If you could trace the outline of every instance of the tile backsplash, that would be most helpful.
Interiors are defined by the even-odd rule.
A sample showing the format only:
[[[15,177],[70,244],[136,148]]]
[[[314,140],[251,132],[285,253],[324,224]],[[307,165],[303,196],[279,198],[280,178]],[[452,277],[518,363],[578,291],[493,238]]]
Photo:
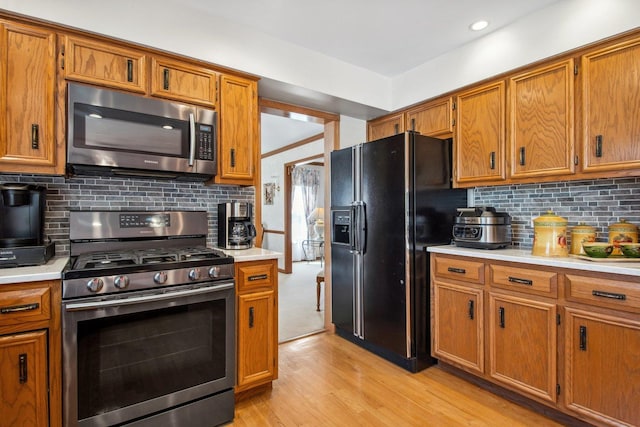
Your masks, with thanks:
[[[46,187],[45,236],[56,242],[56,255],[69,255],[69,210],[139,210],[143,211],[164,210],[204,210],[208,212],[209,230],[208,245],[217,245],[217,204],[233,201],[254,201],[255,195],[254,187],[246,187],[222,185],[206,185],[196,182],[190,183],[147,179],[94,177],[78,177],[66,178],[57,176],[0,174],[0,183],[18,182]]]
[[[596,227],[598,240],[606,241],[608,237],[608,226],[622,219],[640,226],[640,178],[621,178],[617,179],[608,179],[512,185],[491,187],[478,187],[473,190],[473,199],[476,206],[494,206],[496,210],[509,213],[512,217],[513,247],[531,248],[533,243],[533,231],[532,220],[550,210],[568,220],[569,239],[571,228],[581,222]]]

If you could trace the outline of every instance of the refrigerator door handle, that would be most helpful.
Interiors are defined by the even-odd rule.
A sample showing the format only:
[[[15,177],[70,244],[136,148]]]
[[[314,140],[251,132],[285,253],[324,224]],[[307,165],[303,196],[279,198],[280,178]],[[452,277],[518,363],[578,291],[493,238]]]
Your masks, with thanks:
[[[350,208],[350,217],[349,224],[350,222],[349,233],[349,237],[350,253],[357,253],[358,245],[356,240],[357,236],[357,230],[358,222],[357,224],[358,210],[357,206],[354,201]]]
[[[366,220],[366,205],[364,202],[360,202],[359,209],[359,214],[358,235],[359,233],[358,242],[358,248],[359,252],[364,254],[366,250],[367,233],[366,230],[367,221]]]

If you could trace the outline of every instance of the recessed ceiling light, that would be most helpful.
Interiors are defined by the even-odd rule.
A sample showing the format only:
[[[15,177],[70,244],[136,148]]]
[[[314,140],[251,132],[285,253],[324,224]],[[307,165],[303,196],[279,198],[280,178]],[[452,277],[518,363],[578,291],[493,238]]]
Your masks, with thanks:
[[[469,28],[474,31],[479,31],[484,29],[489,25],[488,21],[484,20],[479,20],[470,25]]]

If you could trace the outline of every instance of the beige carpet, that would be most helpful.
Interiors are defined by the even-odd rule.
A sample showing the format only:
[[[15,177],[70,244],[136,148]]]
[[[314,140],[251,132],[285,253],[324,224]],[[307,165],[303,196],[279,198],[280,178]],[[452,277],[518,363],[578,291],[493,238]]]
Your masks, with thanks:
[[[320,312],[316,311],[316,274],[322,270],[319,261],[308,262],[302,261],[293,263],[293,274],[287,274],[279,273],[279,298],[278,302],[279,308],[279,342],[283,342],[324,329],[324,284],[321,285]]]

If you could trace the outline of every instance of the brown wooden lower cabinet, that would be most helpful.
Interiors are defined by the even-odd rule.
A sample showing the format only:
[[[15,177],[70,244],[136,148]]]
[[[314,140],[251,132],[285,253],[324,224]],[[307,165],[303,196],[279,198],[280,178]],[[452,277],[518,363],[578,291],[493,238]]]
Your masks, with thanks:
[[[640,295],[637,277],[549,267],[448,255],[438,253],[431,256],[432,334],[432,355],[443,362],[522,395],[538,403],[598,426],[640,426]],[[469,277],[468,271],[478,271],[478,263],[484,263],[483,272]]]
[[[12,284],[2,284],[0,288],[0,427],[20,426],[51,427],[60,426],[62,420],[60,398],[61,390],[60,281],[43,281]]]
[[[236,262],[237,316],[237,384],[235,390],[237,395],[252,389],[269,384],[278,377],[278,346],[277,263],[276,259],[241,262]]]

